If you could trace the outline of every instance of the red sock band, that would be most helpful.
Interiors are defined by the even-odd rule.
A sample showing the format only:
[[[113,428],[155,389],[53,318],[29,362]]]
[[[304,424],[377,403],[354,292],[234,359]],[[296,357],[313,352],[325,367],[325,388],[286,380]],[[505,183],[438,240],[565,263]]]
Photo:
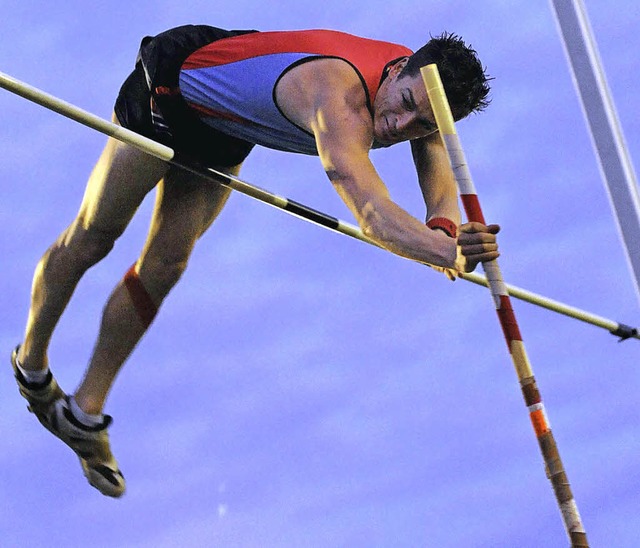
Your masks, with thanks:
[[[134,263],[124,276],[124,284],[127,289],[135,309],[139,317],[145,328],[149,327],[157,313],[158,309],[154,302],[142,283],[135,269],[136,263]]]

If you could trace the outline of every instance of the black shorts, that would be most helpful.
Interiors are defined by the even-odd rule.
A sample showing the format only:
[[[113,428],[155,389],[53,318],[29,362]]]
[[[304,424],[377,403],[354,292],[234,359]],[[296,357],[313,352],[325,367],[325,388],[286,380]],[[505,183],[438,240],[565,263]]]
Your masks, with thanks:
[[[182,155],[209,166],[230,167],[240,164],[248,155],[254,144],[217,131],[200,120],[196,113],[191,109],[179,93],[158,93],[158,90],[177,90],[180,69],[185,59],[200,47],[222,38],[256,31],[229,31],[213,27],[188,25],[169,30],[154,37],[145,37],[142,41],[135,68],[121,87],[114,109],[119,122],[124,127],[170,147]]]

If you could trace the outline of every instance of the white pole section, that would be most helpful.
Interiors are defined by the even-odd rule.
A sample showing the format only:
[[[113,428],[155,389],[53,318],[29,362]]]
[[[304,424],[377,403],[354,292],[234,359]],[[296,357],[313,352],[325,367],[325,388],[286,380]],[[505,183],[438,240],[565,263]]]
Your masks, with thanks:
[[[628,261],[635,280],[635,287],[640,299],[640,202],[637,183],[632,163],[628,153],[623,134],[609,88],[585,7],[582,0],[551,0],[562,37],[576,87],[579,94],[599,161],[600,167],[625,248]]]

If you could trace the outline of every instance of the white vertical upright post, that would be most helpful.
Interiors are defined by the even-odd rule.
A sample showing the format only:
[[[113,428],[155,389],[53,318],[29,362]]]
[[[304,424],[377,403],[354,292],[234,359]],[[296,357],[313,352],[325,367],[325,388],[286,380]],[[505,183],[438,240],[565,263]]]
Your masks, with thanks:
[[[637,183],[632,163],[628,153],[623,134],[609,89],[589,20],[582,0],[551,0],[572,71],[574,80],[590,130],[592,140],[598,156],[600,167],[621,235],[635,283],[636,292],[640,299],[640,202]]]

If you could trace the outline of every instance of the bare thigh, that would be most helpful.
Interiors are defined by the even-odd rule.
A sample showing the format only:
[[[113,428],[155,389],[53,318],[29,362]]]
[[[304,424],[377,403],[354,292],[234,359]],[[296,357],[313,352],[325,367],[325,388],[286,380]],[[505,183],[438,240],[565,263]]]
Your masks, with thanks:
[[[168,164],[137,149],[110,137],[108,142],[90,176],[85,192],[78,216],[79,228],[118,235],[124,230],[147,193],[156,186],[168,170]],[[117,123],[115,115],[112,120]]]

